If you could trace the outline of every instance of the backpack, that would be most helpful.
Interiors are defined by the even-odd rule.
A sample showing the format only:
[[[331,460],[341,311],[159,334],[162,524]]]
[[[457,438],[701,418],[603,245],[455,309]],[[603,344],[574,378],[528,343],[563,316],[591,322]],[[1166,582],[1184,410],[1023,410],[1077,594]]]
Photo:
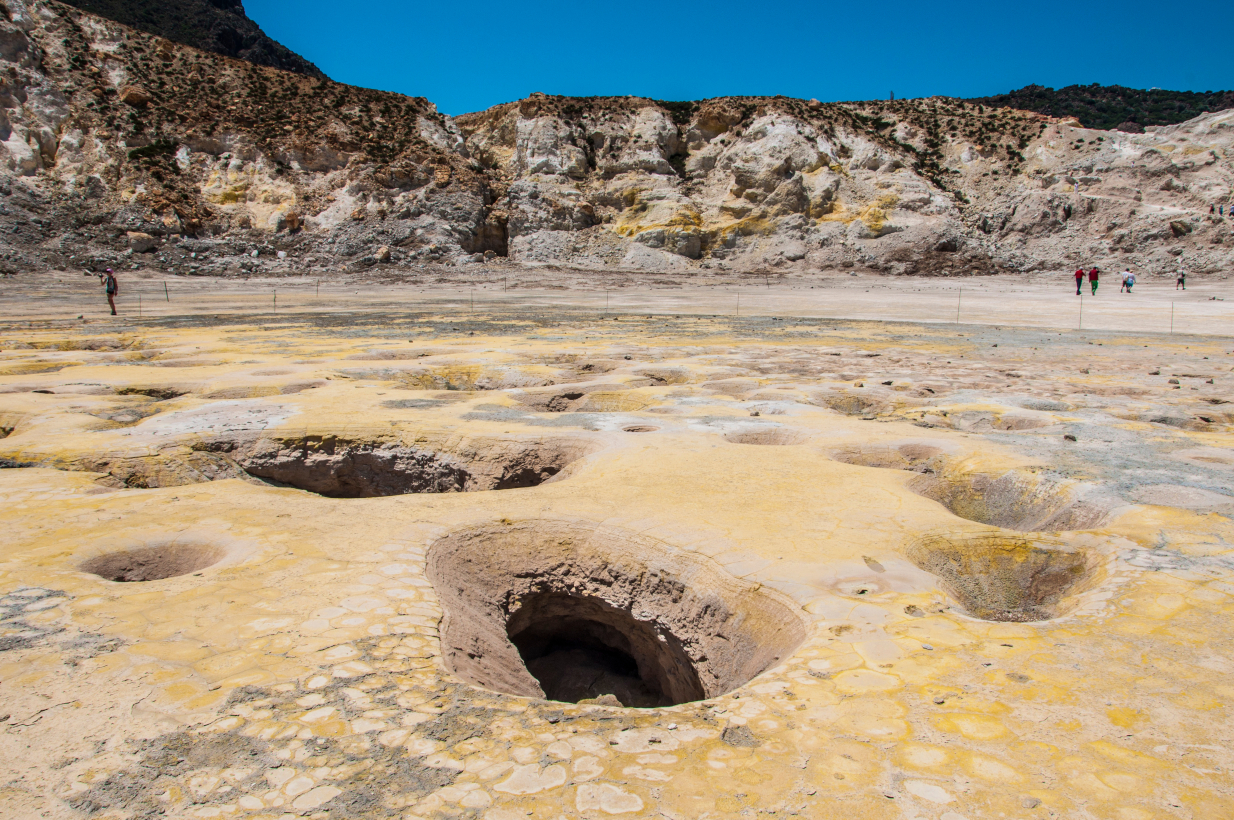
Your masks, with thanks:
[[[114,276],[109,275],[106,280],[106,291],[107,295],[115,295],[117,291],[117,282]]]

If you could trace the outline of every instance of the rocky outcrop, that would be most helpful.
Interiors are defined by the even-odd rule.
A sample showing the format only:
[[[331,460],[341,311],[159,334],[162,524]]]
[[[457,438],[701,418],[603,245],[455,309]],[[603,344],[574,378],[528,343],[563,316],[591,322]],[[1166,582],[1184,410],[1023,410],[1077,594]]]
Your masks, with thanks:
[[[228,59],[130,29],[58,3],[1,0],[7,13],[0,23],[0,227],[0,272],[83,266],[139,266],[190,274],[392,269],[431,264],[521,263],[679,271],[701,268],[865,269],[897,274],[951,275],[1096,266],[1209,271],[1229,269],[1234,247],[1233,223],[1207,211],[1234,193],[1234,110],[1137,133],[1086,130],[1075,121],[945,99],[829,104],[773,96],[669,103],[639,98],[568,98],[539,95],[452,120],[423,99],[372,91]]]
[[[908,274],[963,274],[1095,264],[1105,267],[1220,269],[1229,264],[1232,223],[1207,218],[1207,202],[1230,200],[1234,185],[1234,112],[1217,113],[1139,135],[1085,130],[1076,123],[942,99],[829,106],[782,98],[727,98],[691,104],[687,110],[637,98],[573,99],[537,96],[457,119],[473,155],[508,183],[510,255],[517,260],[670,269],[686,266],[861,268]]]
[[[269,37],[254,21],[247,17],[241,0],[65,0],[69,5],[139,30],[166,38],[175,42],[256,64],[294,72],[321,79],[326,77],[315,65]]]

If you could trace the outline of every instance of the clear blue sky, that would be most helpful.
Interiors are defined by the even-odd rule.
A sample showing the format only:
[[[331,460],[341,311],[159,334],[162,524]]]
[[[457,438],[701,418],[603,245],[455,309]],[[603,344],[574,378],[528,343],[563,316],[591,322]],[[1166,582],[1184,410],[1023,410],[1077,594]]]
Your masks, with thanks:
[[[1202,2],[1182,6],[1137,0],[1114,2],[954,2],[810,3],[793,0],[652,2],[434,2],[375,0],[340,5],[336,0],[245,0],[245,10],[271,36],[312,61],[337,81],[429,98],[446,114],[457,115],[540,92],[569,95],[635,95],[672,100],[732,95],[782,95],[828,101],[878,98],[941,95],[967,97],[1000,93],[1032,83],[1056,87],[1091,83],[1201,91],[1234,87],[1234,1]]]

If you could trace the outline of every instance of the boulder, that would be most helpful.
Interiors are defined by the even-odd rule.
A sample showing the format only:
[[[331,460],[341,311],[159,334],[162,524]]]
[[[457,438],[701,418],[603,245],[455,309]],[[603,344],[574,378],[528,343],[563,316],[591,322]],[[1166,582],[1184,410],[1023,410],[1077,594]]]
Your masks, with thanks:
[[[634,237],[635,241],[652,248],[662,249],[677,255],[696,259],[701,256],[701,237],[696,229],[668,228],[655,228],[640,232]]]
[[[374,255],[377,262],[382,263],[389,263],[391,260],[391,249],[387,246],[381,246],[376,251]]]
[[[128,105],[136,107],[144,107],[151,101],[152,97],[146,90],[138,86],[132,85],[125,85],[120,88],[118,94],[120,101]]]
[[[7,140],[0,144],[6,149],[10,158],[9,169],[21,175],[32,176],[36,174],[41,167],[41,155],[32,146],[14,130]]]
[[[147,233],[141,232],[126,232],[126,240],[129,247],[134,253],[148,253],[154,251],[159,246],[159,240],[155,237]]]

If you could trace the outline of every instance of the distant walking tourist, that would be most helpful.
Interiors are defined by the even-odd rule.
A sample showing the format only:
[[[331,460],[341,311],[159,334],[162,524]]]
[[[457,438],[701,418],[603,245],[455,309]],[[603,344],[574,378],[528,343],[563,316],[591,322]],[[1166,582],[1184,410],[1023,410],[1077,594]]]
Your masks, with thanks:
[[[1099,269],[1095,267],[1088,272],[1088,280],[1091,286],[1091,292],[1094,297],[1098,289],[1099,279]]]
[[[1214,214],[1216,213],[1216,209],[1215,205],[1210,205],[1210,214]]]
[[[1081,288],[1085,273],[1082,268],[1076,270],[1074,274],[1076,286],[1076,294],[1081,296]]]
[[[1186,287],[1185,283],[1186,279],[1186,275],[1184,270],[1180,269],[1177,273],[1176,278],[1176,290],[1181,289],[1185,291]]]
[[[1135,275],[1131,272],[1127,270],[1125,283],[1126,293],[1130,294],[1136,281]]]
[[[1120,274],[1120,292],[1123,292],[1127,287],[1127,280],[1129,275],[1129,271],[1125,270]]]
[[[109,268],[104,273],[100,275],[100,281],[104,285],[108,302],[111,309],[111,315],[116,315],[115,298],[118,293],[118,281],[113,270]]]

